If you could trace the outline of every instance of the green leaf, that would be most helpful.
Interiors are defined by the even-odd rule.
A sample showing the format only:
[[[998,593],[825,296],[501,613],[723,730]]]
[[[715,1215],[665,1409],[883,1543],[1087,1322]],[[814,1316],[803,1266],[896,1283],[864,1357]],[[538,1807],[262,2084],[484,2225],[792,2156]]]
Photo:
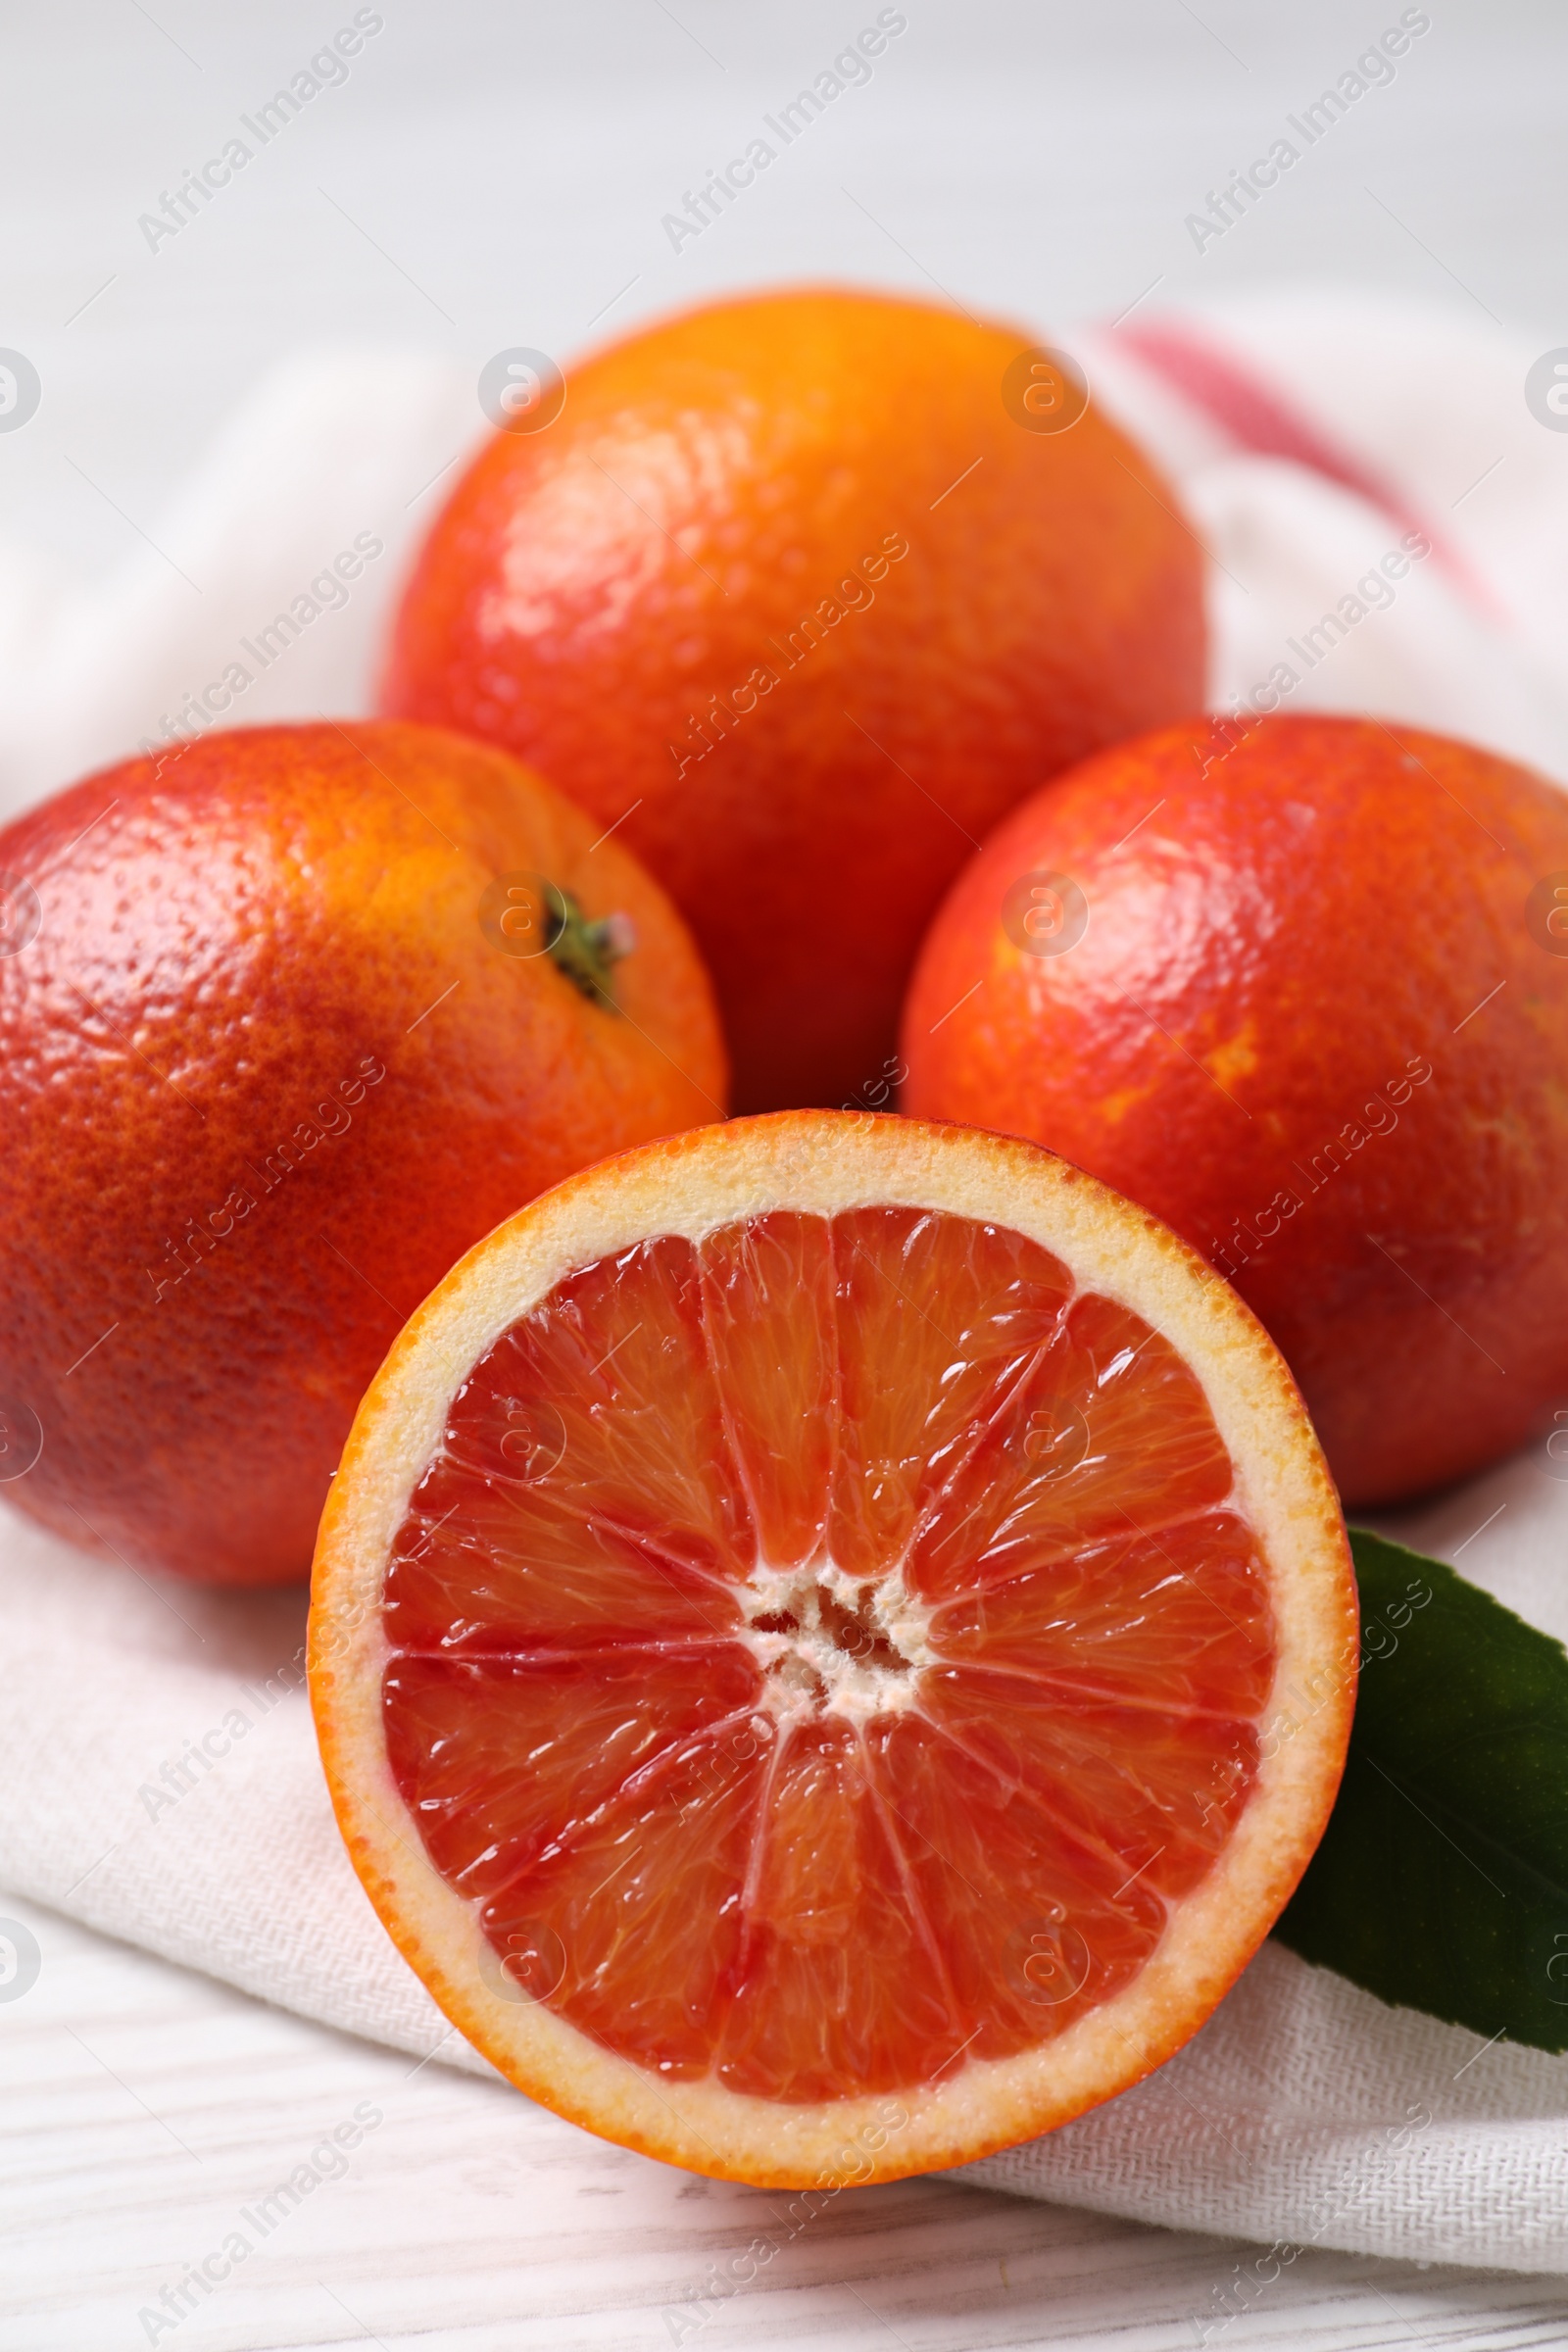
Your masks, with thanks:
[[[1339,1798],[1321,1845],[1274,1933],[1304,1958],[1332,1968],[1390,2003],[1414,2007],[1452,2023],[1554,2052],[1568,2051],[1568,1652],[1451,1569],[1363,1530],[1351,1533],[1362,1607],[1361,1678],[1348,1759]]]

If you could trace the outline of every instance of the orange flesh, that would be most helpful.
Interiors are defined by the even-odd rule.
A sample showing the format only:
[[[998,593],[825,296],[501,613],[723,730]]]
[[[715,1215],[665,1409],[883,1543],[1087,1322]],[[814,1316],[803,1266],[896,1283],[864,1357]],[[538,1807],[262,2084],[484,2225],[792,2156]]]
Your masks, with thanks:
[[[868,1207],[825,1217],[780,1212],[690,1242],[665,1236],[575,1272],[497,1342],[465,1382],[398,1537],[384,1588],[384,1720],[392,1770],[437,1872],[477,1905],[502,1988],[538,1999],[636,2066],[779,2101],[818,2101],[927,2082],[967,2058],[1001,2058],[1048,2040],[1139,1974],[1175,1904],[1208,1873],[1249,1800],[1276,1653],[1263,1561],[1231,1497],[1233,1470],[1196,1377],[1148,1324],[1103,1297],[1077,1291],[1059,1260],[1014,1232],[928,1211]]]

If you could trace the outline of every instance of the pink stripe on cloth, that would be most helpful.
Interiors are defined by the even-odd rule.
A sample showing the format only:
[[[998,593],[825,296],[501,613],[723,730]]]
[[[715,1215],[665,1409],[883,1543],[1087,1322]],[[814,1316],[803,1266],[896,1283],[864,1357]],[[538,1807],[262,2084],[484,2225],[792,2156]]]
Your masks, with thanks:
[[[1494,600],[1458,550],[1410,504],[1394,483],[1338,446],[1241,363],[1182,325],[1169,320],[1118,328],[1118,341],[1248,452],[1286,459],[1335,482],[1382,510],[1406,530],[1422,533],[1435,560],[1491,616],[1498,616]]]

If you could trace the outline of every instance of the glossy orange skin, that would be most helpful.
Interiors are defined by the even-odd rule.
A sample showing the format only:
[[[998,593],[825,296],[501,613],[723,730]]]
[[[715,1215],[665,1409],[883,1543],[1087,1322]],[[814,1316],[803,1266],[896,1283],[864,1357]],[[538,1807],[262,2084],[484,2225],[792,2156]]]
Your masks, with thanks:
[[[1061,433],[1026,431],[1003,406],[1002,376],[1031,339],[932,306],[846,291],[810,290],[725,302],[637,334],[570,370],[564,413],[537,434],[500,433],[472,465],[433,528],[405,595],[383,680],[383,709],[466,729],[526,757],[641,855],[688,917],[716,981],[743,1110],[883,1100],[901,998],[924,925],[973,845],[1013,803],[1070,760],[1201,704],[1204,648],[1199,553],[1166,484],[1095,408]]]
[[[980,1120],[1047,1144],[1161,1215],[1232,1279],[1272,1334],[1298,1377],[1348,1506],[1389,1503],[1471,1473],[1519,1446],[1568,1404],[1568,957],[1546,944],[1551,876],[1568,880],[1568,798],[1541,778],[1479,750],[1414,730],[1324,716],[1272,717],[1232,750],[1200,720],[1115,750],[1059,780],[1011,815],[966,871],[931,927],[905,1008],[906,1108],[926,1117]],[[1087,899],[1088,930],[1068,953],[1027,953],[1002,921],[1004,898],[1019,877],[1050,872],[1071,876]]]
[[[434,730],[374,722],[228,731],[91,776],[0,833],[0,871],[29,879],[42,906],[37,936],[0,966],[0,1396],[30,1408],[43,1428],[42,1455],[0,1493],[62,1534],[152,1567],[218,1584],[266,1584],[305,1575],[327,1485],[362,1393],[406,1317],[462,1252],[539,1191],[605,1153],[721,1115],[726,1070],[710,986],[684,925],[633,859],[548,786],[504,756]],[[594,915],[628,913],[639,943],[612,973],[623,1013],[589,1001],[547,956],[522,960],[490,945],[476,912],[491,877],[520,869],[546,874]]]

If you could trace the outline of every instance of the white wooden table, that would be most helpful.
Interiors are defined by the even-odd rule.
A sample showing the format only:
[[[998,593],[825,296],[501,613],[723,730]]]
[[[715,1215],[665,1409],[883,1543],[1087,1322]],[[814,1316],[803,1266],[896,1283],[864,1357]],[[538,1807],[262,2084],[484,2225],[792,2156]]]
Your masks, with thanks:
[[[699,2180],[605,2144],[588,2167],[559,2161],[573,2130],[505,2088],[328,2033],[8,1897],[0,1912],[32,1929],[43,1960],[31,1990],[0,2005],[0,2338],[2,2352],[132,2352],[153,2342],[187,2352],[315,2352],[366,2343],[430,2352],[731,2351],[757,2344],[808,2345],[830,2352],[981,2352],[982,2346],[1052,2347],[1058,2352],[1193,2352],[1213,2289],[1253,2250],[926,2180],[843,2194],[749,2287],[704,2313],[688,2306],[710,2271],[750,2242],[778,2199]],[[1395,2265],[1346,2255],[1304,2253],[1250,2315],[1208,2339],[1232,2352],[1444,2345],[1479,2352],[1568,2343],[1568,2282]],[[333,2149],[336,2127],[362,2130],[357,2147]],[[202,2263],[214,2284],[179,2289]]]

